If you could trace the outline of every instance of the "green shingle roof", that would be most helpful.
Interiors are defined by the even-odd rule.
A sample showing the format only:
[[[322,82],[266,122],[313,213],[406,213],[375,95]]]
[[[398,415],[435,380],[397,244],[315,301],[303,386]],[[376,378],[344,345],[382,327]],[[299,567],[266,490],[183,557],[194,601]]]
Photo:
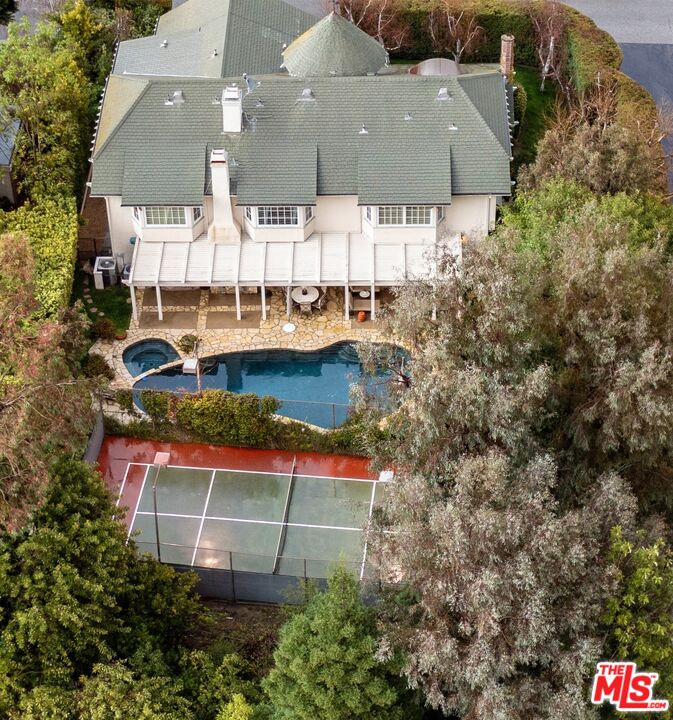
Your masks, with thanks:
[[[283,65],[291,75],[300,77],[357,76],[377,73],[388,62],[388,55],[385,49],[373,38],[347,20],[332,12],[305,32],[286,48],[283,54]]]
[[[280,0],[190,0],[161,17],[155,35],[120,43],[113,70],[114,74],[130,74],[217,78],[278,72],[281,65],[283,48],[314,24],[314,17]]]
[[[253,204],[308,204],[315,195],[360,195],[361,204],[447,202],[452,194],[510,194],[508,122],[503,78],[496,73],[454,78],[401,75],[353,77],[297,78],[282,76],[259,76],[260,85],[243,99],[244,129],[240,136],[222,135],[222,107],[215,102],[228,80],[145,78],[148,86],[94,155],[92,195],[123,195],[124,204],[192,204],[201,178],[195,167],[203,162],[203,190],[210,193],[209,148],[226,147],[232,158],[232,191],[240,190],[242,202]],[[180,106],[165,106],[167,96],[180,88],[186,101]],[[449,99],[437,100],[440,88],[447,88]],[[308,100],[301,100],[302,89],[312,90]],[[475,85],[481,82],[489,87],[476,90]],[[363,124],[368,135],[360,135]],[[130,178],[139,173],[141,181]]]

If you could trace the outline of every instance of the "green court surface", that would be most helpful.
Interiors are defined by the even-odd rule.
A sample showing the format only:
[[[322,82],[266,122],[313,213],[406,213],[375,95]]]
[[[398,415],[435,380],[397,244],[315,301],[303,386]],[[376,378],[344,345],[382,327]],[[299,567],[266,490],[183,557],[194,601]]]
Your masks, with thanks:
[[[375,504],[382,501],[384,483],[363,480],[167,466],[160,469],[148,464],[130,529],[140,550],[156,555],[160,552],[162,561],[189,566],[312,577],[326,577],[335,564],[341,562],[361,577],[367,574],[363,532]]]

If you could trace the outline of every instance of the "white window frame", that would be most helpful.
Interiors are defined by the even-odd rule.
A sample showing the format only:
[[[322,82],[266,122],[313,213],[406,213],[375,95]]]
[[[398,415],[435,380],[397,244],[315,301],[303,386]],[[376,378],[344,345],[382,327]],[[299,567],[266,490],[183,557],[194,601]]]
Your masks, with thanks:
[[[192,220],[194,226],[203,218],[204,214],[202,206],[193,206],[192,209]]]
[[[310,221],[314,219],[315,215],[314,208],[313,206],[304,206],[304,222],[306,226]]]
[[[436,221],[438,225],[441,222],[445,219],[445,206],[437,206],[436,211]]]
[[[373,224],[372,217],[373,219],[372,210],[372,206],[366,206],[365,209],[365,217],[366,221],[370,224]]]
[[[268,206],[259,206],[256,208],[257,212],[257,226],[265,228],[268,227],[300,227],[298,206],[280,205],[270,205]]]
[[[185,206],[149,206],[144,208],[144,214],[145,226],[150,227],[188,227],[187,215]],[[150,215],[156,214],[166,213],[163,219],[167,221],[165,222],[150,222]],[[166,222],[170,219],[174,219],[168,216],[173,215],[177,211],[181,211],[182,213],[183,222]]]
[[[377,227],[432,227],[434,223],[433,211],[431,206],[420,205],[404,206],[377,206]],[[409,214],[422,212],[428,214],[428,222],[408,222]],[[399,216],[401,222],[391,222],[393,213]],[[389,216],[387,221],[385,217],[386,213]]]
[[[133,214],[134,218],[137,222],[141,222],[143,218],[143,208],[138,206],[134,206],[133,209]]]
[[[252,207],[250,206],[245,206],[245,216],[248,221],[252,223],[253,222],[253,218]]]

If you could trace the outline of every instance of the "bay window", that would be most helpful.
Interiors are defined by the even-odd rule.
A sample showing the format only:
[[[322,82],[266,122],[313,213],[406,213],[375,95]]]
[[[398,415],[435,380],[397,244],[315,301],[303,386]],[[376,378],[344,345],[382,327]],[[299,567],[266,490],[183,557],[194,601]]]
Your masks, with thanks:
[[[431,226],[433,223],[432,208],[428,206],[379,206],[377,209],[378,226]]]
[[[203,206],[197,206],[188,207],[180,206],[149,206],[145,207],[133,206],[133,216],[136,222],[142,226],[155,227],[194,226],[204,217]]]
[[[259,206],[257,209],[257,221],[259,226],[298,226],[298,208],[295,206]]]

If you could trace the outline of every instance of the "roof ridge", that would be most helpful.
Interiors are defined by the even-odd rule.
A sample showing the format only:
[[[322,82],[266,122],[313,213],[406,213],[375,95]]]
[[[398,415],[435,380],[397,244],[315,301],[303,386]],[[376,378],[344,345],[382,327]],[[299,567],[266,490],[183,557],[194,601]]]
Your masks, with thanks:
[[[151,81],[147,79],[141,79],[138,77],[129,77],[122,75],[115,75],[115,77],[134,82],[142,82],[144,86],[141,91],[131,105],[118,121],[115,126],[99,149],[92,155],[92,159],[99,158],[127,119],[144,96],[151,85]]]
[[[481,112],[474,103],[460,83],[460,77],[464,76],[460,76],[455,78],[462,94],[464,95],[465,99],[474,110],[479,122],[483,125],[487,132],[495,142],[497,146],[506,158],[511,162],[511,153],[507,153],[502,144],[486,121]]]

